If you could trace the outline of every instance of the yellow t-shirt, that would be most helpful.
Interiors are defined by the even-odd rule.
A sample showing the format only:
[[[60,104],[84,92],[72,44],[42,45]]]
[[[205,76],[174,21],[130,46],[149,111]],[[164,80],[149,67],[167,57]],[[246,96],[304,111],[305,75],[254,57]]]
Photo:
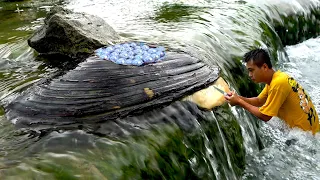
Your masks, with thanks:
[[[261,107],[259,109],[261,113],[270,116],[276,116],[283,120],[291,127],[298,127],[304,130],[311,130],[313,134],[319,131],[319,122],[318,115],[309,95],[306,92],[293,78],[289,76],[285,73],[280,71],[276,71],[273,76],[270,85],[267,84],[263,90],[259,95],[258,98],[266,100],[265,104]]]

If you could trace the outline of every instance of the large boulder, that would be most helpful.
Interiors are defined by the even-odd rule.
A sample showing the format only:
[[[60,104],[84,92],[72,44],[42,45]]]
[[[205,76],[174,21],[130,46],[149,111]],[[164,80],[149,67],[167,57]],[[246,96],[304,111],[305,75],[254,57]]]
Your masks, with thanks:
[[[42,54],[59,54],[68,56],[72,58],[80,58],[90,54],[94,52],[94,50],[105,45],[109,45],[118,40],[120,37],[113,28],[106,23],[102,18],[95,16],[87,14],[81,13],[76,13],[56,7],[51,10],[44,21],[45,24],[34,33],[28,40],[28,44],[37,51]]]

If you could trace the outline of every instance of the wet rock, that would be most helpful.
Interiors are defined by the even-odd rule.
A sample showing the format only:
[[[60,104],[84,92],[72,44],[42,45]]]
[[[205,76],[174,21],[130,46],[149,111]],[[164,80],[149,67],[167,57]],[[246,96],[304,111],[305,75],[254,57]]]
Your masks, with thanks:
[[[36,31],[28,40],[28,44],[37,51],[42,54],[57,54],[66,55],[73,58],[81,58],[93,53],[95,49],[96,49],[105,45],[108,45],[115,41],[119,40],[119,36],[112,27],[107,24],[102,18],[95,16],[87,14],[81,13],[76,13],[56,7],[51,10],[48,14],[45,20],[44,19],[45,24]]]

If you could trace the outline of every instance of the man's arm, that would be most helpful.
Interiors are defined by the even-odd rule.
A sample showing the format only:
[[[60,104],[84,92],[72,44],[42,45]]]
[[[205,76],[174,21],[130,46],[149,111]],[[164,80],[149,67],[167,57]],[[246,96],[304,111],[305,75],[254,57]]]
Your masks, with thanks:
[[[251,105],[258,107],[261,107],[266,101],[266,99],[263,99],[256,97],[247,98],[242,96],[238,95],[239,98],[248,103]],[[236,93],[232,92],[229,92],[228,95],[231,96]]]
[[[241,97],[239,98],[246,102],[250,104],[251,105],[258,107],[260,107],[264,104],[266,100],[261,99],[257,97],[247,98],[242,96],[238,96]]]
[[[268,121],[273,117],[263,114],[259,111],[259,108],[255,106],[250,104],[244,100],[239,96],[235,93],[232,93],[234,94],[230,96],[230,95],[225,96],[225,99],[232,105],[238,105],[249,111],[251,113],[260,119],[264,121]]]
[[[238,104],[240,106],[247,110],[254,115],[260,119],[266,122],[270,120],[273,117],[271,116],[270,116],[263,114],[259,111],[259,108],[253,105],[252,105],[245,101],[241,98],[240,97]]]

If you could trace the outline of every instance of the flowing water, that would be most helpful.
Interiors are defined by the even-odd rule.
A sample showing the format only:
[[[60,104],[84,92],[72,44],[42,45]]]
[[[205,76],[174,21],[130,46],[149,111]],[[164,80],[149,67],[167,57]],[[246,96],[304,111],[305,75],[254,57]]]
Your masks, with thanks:
[[[245,96],[257,95],[261,87],[249,81],[240,59],[245,52],[255,47],[268,48],[276,68],[287,72],[298,80],[310,94],[318,112],[320,112],[320,90],[319,65],[320,57],[319,20],[319,0],[269,0],[265,1],[183,0],[179,1],[145,0],[113,0],[109,1],[97,0],[86,1],[78,0],[31,0],[12,3],[0,0],[0,100],[5,104],[35,82],[57,71],[56,67],[51,67],[36,58],[37,54],[27,45],[26,40],[36,28],[42,25],[46,13],[55,4],[79,12],[84,12],[100,16],[116,30],[124,39],[158,43],[188,52],[201,59],[210,65],[218,65],[221,69],[221,74],[238,93]],[[196,129],[187,135],[177,124],[169,125],[153,125],[151,131],[143,132],[138,136],[123,138],[115,138],[101,137],[81,131],[52,132],[44,135],[32,134],[18,130],[5,118],[4,109],[0,110],[0,179],[131,179],[137,179],[145,177],[178,179],[320,179],[320,135],[312,136],[310,132],[304,132],[298,129],[289,129],[281,120],[274,118],[267,123],[262,123],[241,108],[234,107],[226,109],[226,114],[236,118],[236,122],[240,125],[245,157],[242,162],[234,162],[234,157],[241,154],[241,150],[238,151],[227,145],[231,140],[226,136],[226,131],[221,125],[227,118],[214,111],[207,114],[205,126],[199,118],[193,118],[191,113],[185,112]],[[243,175],[239,169],[235,168],[234,163],[245,168]],[[186,120],[181,115],[180,121]],[[219,135],[212,135],[215,131]]]

